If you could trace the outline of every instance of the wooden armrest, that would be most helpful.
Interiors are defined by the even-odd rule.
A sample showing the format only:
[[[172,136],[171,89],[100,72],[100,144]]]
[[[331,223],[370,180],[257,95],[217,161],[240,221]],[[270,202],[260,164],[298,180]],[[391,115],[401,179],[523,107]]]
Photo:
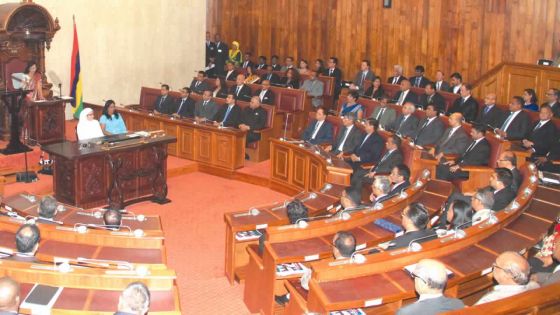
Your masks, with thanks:
[[[258,254],[258,253],[254,251],[252,247],[247,247],[246,249],[249,255],[250,260],[254,261],[260,270],[263,270],[263,263],[262,259]]]
[[[266,129],[256,130],[252,131],[255,133],[259,133],[261,134],[265,133],[269,131],[272,131],[272,128],[264,128]]]
[[[360,165],[362,166],[361,167],[365,169],[369,169],[375,165],[375,163],[364,163]]]
[[[491,173],[495,170],[494,169],[490,167],[486,166],[461,166],[460,168],[465,171],[472,172]]]
[[[461,155],[457,154],[444,154],[444,158],[448,161],[451,161],[456,159]]]
[[[551,160],[551,163],[554,165],[560,165],[560,160]]]

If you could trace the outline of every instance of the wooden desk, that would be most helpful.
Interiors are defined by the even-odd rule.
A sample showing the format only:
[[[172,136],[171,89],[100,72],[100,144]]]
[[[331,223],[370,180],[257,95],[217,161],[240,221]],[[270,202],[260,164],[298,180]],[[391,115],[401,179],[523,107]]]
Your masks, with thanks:
[[[35,140],[42,145],[52,143],[63,141],[65,136],[65,105],[66,101],[62,100],[48,100],[46,101],[34,101],[26,103],[28,116],[27,123],[29,134],[29,138]]]
[[[87,208],[108,204],[113,209],[123,209],[124,205],[149,198],[158,202],[165,202],[167,194],[166,174],[167,164],[167,145],[176,141],[176,137],[166,135],[154,138],[130,139],[117,143],[112,147],[103,147],[99,143],[104,139],[123,139],[127,135],[119,135],[88,140],[77,142],[65,142],[48,145],[43,147],[44,151],[49,153],[51,158],[54,162],[54,190],[56,199],[65,203]]]
[[[352,168],[343,160],[331,156],[327,153],[317,154],[314,148],[306,144],[300,145],[276,139],[271,139],[271,188],[290,193],[295,193],[302,190],[309,191],[316,191],[321,189],[326,182],[344,185],[349,185],[352,172]],[[330,158],[331,164],[326,160]]]

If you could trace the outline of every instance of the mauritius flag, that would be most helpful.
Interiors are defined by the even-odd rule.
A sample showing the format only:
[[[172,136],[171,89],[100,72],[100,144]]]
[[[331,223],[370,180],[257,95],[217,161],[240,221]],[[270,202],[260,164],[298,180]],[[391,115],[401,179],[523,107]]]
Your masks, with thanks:
[[[70,79],[71,89],[70,96],[73,97],[72,105],[73,107],[73,114],[75,118],[79,118],[80,113],[83,108],[82,81],[81,76],[80,66],[79,47],[77,31],[75,20],[74,19],[73,28],[73,46],[71,58],[71,75]]]

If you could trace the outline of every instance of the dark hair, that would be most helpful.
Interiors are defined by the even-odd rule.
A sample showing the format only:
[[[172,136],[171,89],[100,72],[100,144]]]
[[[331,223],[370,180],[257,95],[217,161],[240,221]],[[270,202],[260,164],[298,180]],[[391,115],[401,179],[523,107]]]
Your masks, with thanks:
[[[440,111],[438,107],[432,102],[431,102],[426,105],[426,110],[428,107],[432,107],[434,111],[435,110],[436,112],[438,117],[440,115]]]
[[[322,110],[324,115],[327,116],[328,116],[328,111],[325,107],[321,106],[317,108],[316,111]]]
[[[359,97],[359,93],[357,91],[353,91],[347,94],[351,96],[355,99],[356,101]]]
[[[366,63],[368,67],[371,65],[369,60],[365,59],[363,59],[362,62]]]
[[[267,58],[267,57],[262,55],[258,57],[258,59],[263,60],[266,62]]]
[[[189,94],[193,91],[188,87],[183,87],[183,91],[184,89],[187,93],[188,94]]]
[[[170,88],[168,84],[162,84],[161,87],[162,88],[167,90],[168,92],[170,89]]]
[[[24,70],[25,75],[26,74],[29,74],[30,70],[30,68],[34,65],[36,65],[38,68],[37,62],[33,61],[29,61],[26,66]]]
[[[404,77],[401,81],[401,85],[403,82],[409,82],[410,84],[410,80],[409,80],[405,78]]]
[[[408,166],[404,164],[399,164],[393,167],[396,168],[397,168],[398,172],[399,175],[403,177],[405,181],[408,181],[410,178],[410,174],[411,174],[410,170]]]
[[[431,82],[428,82],[425,86],[426,88],[429,87],[432,89],[435,89],[435,84]]]
[[[24,224],[17,230],[16,235],[16,247],[19,253],[27,253],[31,252],[38,243],[40,239],[40,232],[37,226],[33,224]]]
[[[111,105],[116,103],[111,99],[106,101],[102,112],[102,116],[103,114],[107,119],[112,120],[112,117],[109,115],[108,110]],[[119,115],[116,110],[115,110],[114,114],[117,120],[119,117]]]
[[[379,121],[378,123],[377,119],[373,118],[369,118],[368,120],[367,118],[367,123],[371,126],[373,126],[375,130],[377,130],[379,125]]]
[[[414,226],[419,229],[422,230],[426,229],[429,219],[429,213],[425,206],[421,203],[418,202],[414,202],[409,205],[409,209],[406,213],[406,215],[411,221]]]
[[[321,67],[324,67],[324,61],[321,59],[319,58],[315,60],[315,62],[319,62]]]
[[[425,71],[425,70],[424,66],[420,65],[418,65],[415,67],[415,71],[418,71],[424,73]]]
[[[347,198],[355,204],[356,206],[361,204],[361,192],[357,189],[350,186],[345,188],[345,193]]]
[[[298,199],[294,199],[294,200],[287,204],[286,208],[287,210],[287,215],[291,224],[295,224],[298,220],[307,218],[308,216],[308,208]]]
[[[252,56],[252,53],[248,51],[244,53],[246,54],[244,55]]]
[[[462,227],[467,227],[472,224],[464,224],[472,220],[473,212],[470,204],[462,200],[456,200],[452,202],[453,212],[453,216],[451,224],[451,228],[456,228],[462,225]]]
[[[401,144],[401,138],[399,137],[395,134],[394,134],[389,138],[391,138],[393,142],[397,147],[397,149],[400,148]]]
[[[332,60],[333,63],[338,64],[338,58],[336,57],[332,56],[328,59]]]
[[[345,231],[340,231],[335,235],[337,235],[336,240],[334,244],[335,246],[343,257],[351,257],[354,252],[355,252],[356,248],[356,240],[352,233]]]
[[[525,92],[531,96],[530,102],[534,104],[535,104],[539,101],[538,100],[536,93],[534,89],[529,88],[524,90],[524,92]]]
[[[512,173],[509,169],[505,168],[497,168],[496,167],[495,172],[497,176],[497,180],[503,183],[504,186],[507,187],[511,186],[511,185],[513,181],[513,177]]]
[[[505,154],[506,152],[504,159],[505,160],[509,161],[514,167],[517,167],[517,158],[516,154],[509,150],[504,151]]]
[[[284,59],[288,59],[292,61],[295,59],[291,56],[288,56]]]
[[[206,78],[206,72],[204,71],[198,71],[198,74],[202,74],[204,78],[205,76]]]
[[[120,227],[122,218],[120,211],[113,209],[110,209],[106,210],[103,216],[104,224],[108,226],[116,228]]]
[[[550,88],[550,90],[552,90],[556,97],[559,98],[560,98],[560,90],[556,88]]]
[[[523,98],[520,96],[513,96],[512,99],[513,101],[518,103],[521,106],[523,106],[524,102]]]
[[[43,197],[39,204],[39,208],[38,212],[39,216],[44,218],[51,219],[54,217],[58,203],[57,203],[56,199],[50,196],[45,196],[47,197]]]
[[[307,60],[303,59],[302,59],[299,61],[305,63],[306,66],[309,66],[309,64]]]
[[[471,91],[472,89],[472,85],[469,83],[464,83],[463,85],[467,91]]]
[[[464,80],[463,79],[460,73],[456,72],[452,74],[451,74],[450,78],[455,78],[459,80],[460,81]]]
[[[226,96],[226,98],[230,96],[231,95],[233,96],[234,102],[235,104],[237,99],[237,98],[236,94],[232,93],[233,92],[228,92]]]
[[[271,59],[278,59],[279,58],[278,55],[273,55],[272,54]]]
[[[478,132],[483,134],[481,135],[485,135],[486,133],[486,126],[485,126],[481,124],[475,123],[472,125],[472,129],[476,130]]]

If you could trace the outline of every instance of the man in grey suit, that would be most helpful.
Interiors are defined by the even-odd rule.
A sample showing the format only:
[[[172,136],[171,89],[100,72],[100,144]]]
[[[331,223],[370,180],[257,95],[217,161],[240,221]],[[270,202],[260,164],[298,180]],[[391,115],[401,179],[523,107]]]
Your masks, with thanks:
[[[197,94],[202,94],[204,91],[209,89],[208,85],[204,80],[206,76],[205,72],[203,71],[199,71],[196,78],[192,80],[190,87],[191,91]]]
[[[349,88],[352,91],[358,91],[361,96],[365,93],[364,84],[366,80],[371,81],[375,80],[375,74],[370,68],[370,61],[365,59],[361,61],[360,70],[356,75]]]
[[[441,70],[437,70],[436,73],[435,77],[434,88],[439,92],[450,92],[451,88],[449,83],[448,82],[444,80],[444,74]]]
[[[445,130],[445,126],[439,117],[439,113],[434,104],[429,104],[426,108],[425,112],[427,116],[418,124],[418,128],[415,134],[414,143],[419,146],[435,145]]]
[[[414,279],[416,293],[420,294],[417,302],[408,305],[398,310],[396,315],[419,314],[437,314],[448,311],[465,308],[461,300],[444,296],[443,293],[448,278],[446,268],[441,262],[430,259],[422,259],[415,267],[411,275]]]
[[[310,78],[304,81],[304,82],[300,89],[305,90],[308,95],[312,97],[311,101],[313,106],[316,108],[322,106],[323,100],[322,96],[324,92],[324,84],[321,80],[317,79],[317,70],[310,70]]]
[[[379,124],[383,129],[387,129],[391,127],[396,118],[396,111],[392,108],[387,106],[388,101],[388,97],[382,97],[380,101],[380,106],[376,107],[372,113],[369,118],[373,118],[377,120]]]
[[[356,126],[354,124],[356,118],[354,113],[349,113],[342,117],[343,127],[345,128],[340,128],[334,145],[330,145],[326,147],[325,151],[334,153],[341,159],[344,153],[349,154],[353,153],[356,149],[361,143],[363,139],[363,132]]]
[[[415,107],[414,103],[410,102],[405,102],[402,108],[402,115],[397,118],[392,125],[390,129],[394,131],[398,135],[405,137],[414,137],[415,134],[418,127],[418,118],[413,115],[415,111]]]
[[[435,157],[439,162],[444,155],[449,154],[453,154],[460,155],[464,152],[471,142],[470,138],[462,127],[463,117],[461,113],[453,113],[449,118],[449,127],[437,143],[435,148],[432,148],[430,151]]]
[[[205,90],[203,94],[202,100],[198,101],[195,105],[195,121],[200,122],[207,120],[213,120],[219,108],[217,104],[212,100],[212,92],[209,90]]]

